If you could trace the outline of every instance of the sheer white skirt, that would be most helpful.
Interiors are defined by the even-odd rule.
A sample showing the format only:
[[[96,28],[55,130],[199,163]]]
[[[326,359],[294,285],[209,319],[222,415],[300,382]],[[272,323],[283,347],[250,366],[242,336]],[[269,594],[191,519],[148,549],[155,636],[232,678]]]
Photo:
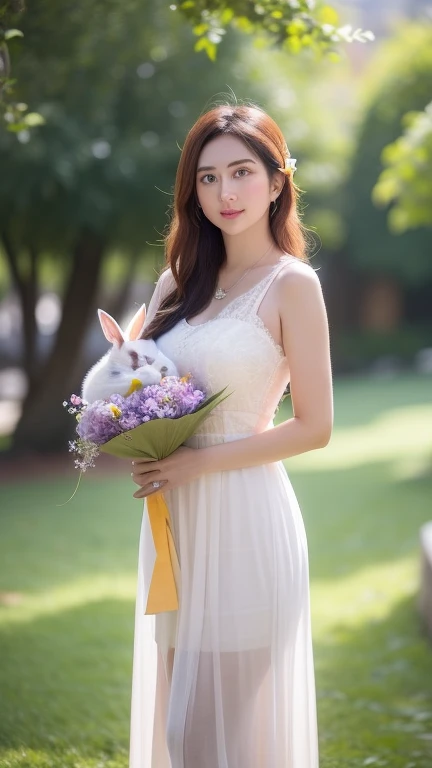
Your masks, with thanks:
[[[282,461],[253,468],[210,474],[166,493],[181,569],[180,610],[153,616],[143,614],[154,560],[154,550],[145,504],[140,539],[134,645],[131,718],[130,768],[318,768],[318,744],[313,653],[311,633],[307,542],[302,515]],[[199,435],[187,442],[194,448],[209,444],[211,436]]]

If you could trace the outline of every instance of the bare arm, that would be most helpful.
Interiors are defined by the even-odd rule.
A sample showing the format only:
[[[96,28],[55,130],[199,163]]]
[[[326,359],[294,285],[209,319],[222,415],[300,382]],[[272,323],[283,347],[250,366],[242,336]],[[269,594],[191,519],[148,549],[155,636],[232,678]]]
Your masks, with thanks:
[[[329,442],[332,430],[333,412],[330,353],[327,317],[320,283],[314,271],[306,265],[299,263],[298,267],[281,275],[278,285],[283,344],[291,374],[291,393],[294,416],[276,427],[253,436],[200,449],[199,458],[204,473],[236,469],[274,462],[311,450],[323,447]]]

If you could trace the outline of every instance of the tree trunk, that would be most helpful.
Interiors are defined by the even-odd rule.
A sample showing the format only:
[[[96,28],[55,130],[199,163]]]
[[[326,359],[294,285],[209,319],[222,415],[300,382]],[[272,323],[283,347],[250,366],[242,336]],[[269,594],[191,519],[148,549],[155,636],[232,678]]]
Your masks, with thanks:
[[[361,328],[370,331],[385,333],[390,333],[396,329],[399,325],[403,316],[403,292],[400,283],[395,279],[390,276],[386,275],[381,277],[377,276],[372,277],[369,282],[364,291],[361,303],[359,320]]]
[[[37,373],[36,342],[37,331],[35,314],[37,297],[37,252],[34,246],[30,245],[28,249],[28,269],[20,268],[18,253],[8,232],[5,228],[1,233],[1,237],[13,284],[20,300],[23,323],[23,333],[24,351],[22,366],[26,374],[29,388],[33,385]]]
[[[30,262],[28,279],[26,283],[25,302],[25,306],[23,316],[25,351],[25,370],[27,374],[29,389],[37,379],[37,371],[38,369],[36,344],[37,342],[36,307],[38,288],[37,253],[34,247],[30,245],[29,250],[29,258]]]
[[[67,442],[74,430],[73,420],[61,403],[79,387],[83,371],[80,362],[80,354],[95,301],[104,252],[104,245],[100,239],[87,231],[81,233],[74,250],[72,267],[64,297],[62,318],[52,350],[36,379],[33,378],[23,405],[22,414],[13,437],[11,450],[13,454],[21,453],[67,451]]]

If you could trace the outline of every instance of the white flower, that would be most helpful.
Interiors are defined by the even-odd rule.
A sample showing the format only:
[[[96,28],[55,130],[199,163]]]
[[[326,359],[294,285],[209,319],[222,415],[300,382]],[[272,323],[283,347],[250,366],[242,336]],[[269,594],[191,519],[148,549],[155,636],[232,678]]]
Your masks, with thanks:
[[[293,175],[296,169],[296,159],[291,157],[287,157],[285,160],[285,166],[278,169],[281,171],[286,175],[289,176]]]

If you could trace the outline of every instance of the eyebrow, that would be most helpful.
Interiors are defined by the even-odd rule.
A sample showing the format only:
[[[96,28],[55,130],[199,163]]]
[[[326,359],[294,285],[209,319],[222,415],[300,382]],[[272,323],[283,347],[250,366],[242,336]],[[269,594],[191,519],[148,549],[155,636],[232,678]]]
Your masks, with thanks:
[[[246,158],[240,160],[234,161],[228,164],[228,168],[246,163],[252,163],[256,164],[254,160],[250,158]],[[215,170],[215,166],[202,166],[197,169],[197,173],[199,173],[203,171],[208,171]]]

